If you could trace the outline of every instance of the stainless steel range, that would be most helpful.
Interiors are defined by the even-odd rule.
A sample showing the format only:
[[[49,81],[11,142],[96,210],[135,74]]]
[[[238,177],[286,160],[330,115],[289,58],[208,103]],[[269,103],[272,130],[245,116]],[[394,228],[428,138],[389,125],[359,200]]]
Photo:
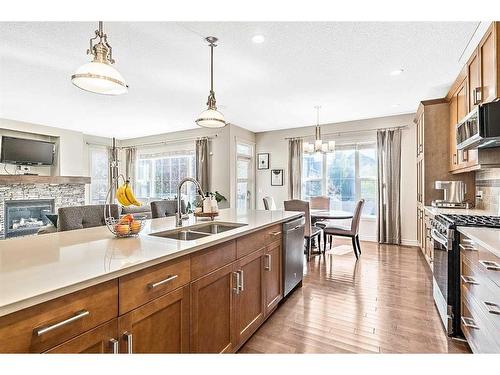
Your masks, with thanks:
[[[460,226],[466,226],[500,228],[500,217],[496,216],[462,215],[443,214],[435,216],[431,223],[431,236],[434,241],[433,282],[433,293],[435,302],[443,323],[448,335],[455,337],[461,337],[460,322],[460,253],[459,245],[460,237],[456,228]]]

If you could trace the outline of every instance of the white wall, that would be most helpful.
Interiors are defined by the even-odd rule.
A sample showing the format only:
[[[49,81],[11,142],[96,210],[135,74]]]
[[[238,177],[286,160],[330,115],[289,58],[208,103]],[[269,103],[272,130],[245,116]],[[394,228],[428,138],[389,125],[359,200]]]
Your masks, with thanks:
[[[416,245],[416,175],[415,171],[416,165],[415,151],[416,143],[416,133],[413,121],[414,114],[394,116],[322,125],[321,129],[326,141],[330,137],[326,133],[357,131],[408,125],[407,129],[403,130],[402,141],[402,175],[401,198],[402,230],[403,244]],[[311,141],[314,134],[314,126],[259,133],[256,134],[256,153],[270,153],[270,168],[269,170],[257,170],[256,187],[257,208],[262,210],[263,206],[262,198],[266,196],[273,196],[279,209],[283,207],[283,201],[288,199],[288,141],[284,138],[311,135]],[[375,132],[358,132],[338,136],[332,135],[329,139],[335,139],[338,143],[369,140],[375,140]],[[362,240],[376,240],[376,221],[372,219],[362,219],[360,230]],[[270,181],[270,169],[276,169],[284,169],[284,186],[271,186]]]

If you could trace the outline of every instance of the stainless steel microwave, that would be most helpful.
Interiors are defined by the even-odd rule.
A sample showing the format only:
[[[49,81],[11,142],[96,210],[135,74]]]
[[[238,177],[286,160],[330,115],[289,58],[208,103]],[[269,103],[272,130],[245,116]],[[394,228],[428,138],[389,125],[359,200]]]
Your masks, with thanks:
[[[479,105],[457,124],[456,129],[457,149],[464,150],[475,148],[481,148],[500,147],[500,103],[499,101]]]

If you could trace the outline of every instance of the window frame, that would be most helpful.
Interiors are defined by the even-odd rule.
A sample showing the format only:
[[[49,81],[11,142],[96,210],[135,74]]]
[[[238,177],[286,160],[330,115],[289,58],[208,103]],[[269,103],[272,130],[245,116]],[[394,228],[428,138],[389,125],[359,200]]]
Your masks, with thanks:
[[[255,167],[255,143],[236,137],[235,138],[235,201],[235,208],[238,209],[237,205],[238,201],[238,183],[242,182],[246,182],[250,189],[249,207],[245,209],[255,209],[255,184],[256,180]],[[243,160],[248,162],[249,168],[248,178],[238,178],[238,160]],[[242,153],[238,153],[238,145],[242,145],[246,146],[250,148],[250,154]]]
[[[105,204],[106,197],[104,201],[98,200],[99,201],[93,200],[92,191],[92,187],[95,183],[96,180],[93,173],[93,153],[97,151],[105,153],[106,157],[106,162],[107,166],[106,171],[106,193],[109,189],[110,179],[109,154],[108,146],[102,145],[97,145],[91,144],[93,145],[88,145],[88,167],[89,175],[91,178],[91,182],[89,186],[88,193],[88,198],[89,204]]]
[[[375,149],[375,156],[377,153],[377,145],[375,141],[365,141],[367,142],[346,143],[338,145],[337,146],[334,152],[341,150],[354,150],[354,174],[355,200],[358,201],[361,199],[361,186],[363,181],[377,181],[378,177],[376,172],[374,177],[360,177],[360,150],[367,149]],[[321,178],[305,178],[304,174],[302,174],[302,188],[301,199],[308,200],[306,193],[306,182],[313,181],[321,181],[321,195],[327,195],[327,180],[328,182],[327,173],[328,175],[327,157],[331,152],[326,153],[321,153],[322,158],[321,159],[322,166],[321,167]],[[378,213],[376,211],[374,215],[362,214],[362,218],[366,220],[375,220]],[[378,193],[376,190],[374,199],[377,200]],[[304,156],[308,155],[304,153],[303,156],[303,164],[304,162]]]

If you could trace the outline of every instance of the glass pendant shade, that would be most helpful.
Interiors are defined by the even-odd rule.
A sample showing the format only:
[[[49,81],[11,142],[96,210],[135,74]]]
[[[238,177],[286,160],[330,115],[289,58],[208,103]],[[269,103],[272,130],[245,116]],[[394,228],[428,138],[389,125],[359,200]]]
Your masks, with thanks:
[[[195,120],[196,124],[202,127],[213,128],[220,128],[225,126],[226,124],[223,114],[215,109],[207,109],[201,113],[196,121]]]
[[[106,95],[120,95],[128,92],[128,87],[122,75],[113,67],[109,64],[96,61],[92,61],[79,67],[72,76],[71,80],[74,85],[86,91]]]

